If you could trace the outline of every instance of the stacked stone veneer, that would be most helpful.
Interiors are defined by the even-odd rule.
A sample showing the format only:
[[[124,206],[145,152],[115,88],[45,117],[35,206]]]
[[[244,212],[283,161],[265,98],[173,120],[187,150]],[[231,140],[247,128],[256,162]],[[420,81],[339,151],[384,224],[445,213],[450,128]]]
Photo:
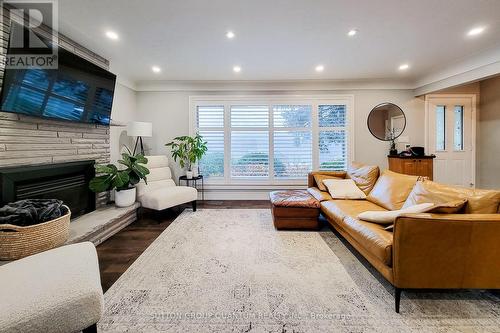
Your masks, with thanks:
[[[84,160],[94,160],[98,163],[108,163],[110,159],[110,143],[109,126],[50,120],[3,112],[0,111],[0,167],[9,167],[27,165],[51,164]],[[106,69],[110,66],[108,61],[59,33],[59,45],[64,48]],[[10,27],[10,16],[8,10],[4,10],[0,26],[1,45],[0,50],[0,57],[4,57],[7,49],[7,44]],[[49,27],[41,26],[36,32],[46,36],[51,34]],[[107,201],[107,194],[100,194],[97,200],[97,205],[100,206]],[[3,66],[4,62],[0,60],[0,87],[3,80],[4,70]]]

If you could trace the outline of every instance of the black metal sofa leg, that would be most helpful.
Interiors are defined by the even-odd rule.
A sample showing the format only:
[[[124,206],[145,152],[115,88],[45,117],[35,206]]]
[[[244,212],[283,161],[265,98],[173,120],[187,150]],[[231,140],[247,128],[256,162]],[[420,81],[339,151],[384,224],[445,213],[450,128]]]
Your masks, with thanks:
[[[395,287],[395,312],[398,313],[399,313],[400,307],[400,301],[402,290],[403,289],[399,288]]]
[[[197,201],[195,200],[196,201],[192,201],[192,206],[193,212],[196,212],[197,208]]]
[[[97,324],[94,324],[82,330],[82,333],[97,333]]]

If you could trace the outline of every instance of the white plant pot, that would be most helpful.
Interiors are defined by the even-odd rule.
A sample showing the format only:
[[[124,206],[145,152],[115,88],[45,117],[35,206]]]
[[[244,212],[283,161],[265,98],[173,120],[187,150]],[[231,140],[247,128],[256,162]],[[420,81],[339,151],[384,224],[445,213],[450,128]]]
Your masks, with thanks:
[[[199,176],[198,166],[197,166],[193,169],[192,173],[193,171],[193,177],[195,178]]]
[[[136,200],[136,189],[134,186],[133,188],[125,190],[115,190],[115,205],[118,207],[126,207],[130,206],[134,204]]]
[[[188,179],[192,179],[193,177],[193,171],[186,171],[186,178]]]

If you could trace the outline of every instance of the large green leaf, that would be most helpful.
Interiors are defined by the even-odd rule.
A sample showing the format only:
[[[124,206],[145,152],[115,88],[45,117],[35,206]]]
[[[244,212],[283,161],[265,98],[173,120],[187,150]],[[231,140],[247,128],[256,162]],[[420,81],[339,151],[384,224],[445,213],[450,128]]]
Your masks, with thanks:
[[[117,189],[121,189],[128,188],[130,178],[127,170],[123,170],[117,172],[113,180],[113,186],[117,188]]]
[[[140,182],[140,178],[141,179],[136,173],[132,171],[132,172],[129,173],[129,182],[131,185],[135,185]]]
[[[113,175],[102,175],[104,176],[100,176],[96,177],[89,182],[89,187],[92,191],[97,193],[100,192],[104,192],[110,190],[113,179]]]
[[[135,164],[132,169],[138,174],[141,178],[149,174],[150,172],[147,168],[141,165],[137,164]]]
[[[111,164],[106,164],[108,165],[96,165],[95,168],[96,172],[99,173],[114,174],[117,172],[117,168],[115,165]]]
[[[149,163],[148,162],[148,160],[144,155],[140,154],[138,155],[136,155],[136,163],[145,164]]]

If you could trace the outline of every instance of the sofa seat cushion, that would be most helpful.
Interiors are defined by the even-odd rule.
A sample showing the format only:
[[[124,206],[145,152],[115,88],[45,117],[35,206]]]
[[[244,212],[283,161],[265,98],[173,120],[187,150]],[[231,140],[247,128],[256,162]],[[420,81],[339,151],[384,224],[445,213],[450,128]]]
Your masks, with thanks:
[[[467,202],[465,206],[465,213],[472,214],[492,214],[499,212],[500,198],[500,191],[465,188],[456,186],[441,184],[428,180],[424,180],[416,183],[403,206],[405,207],[424,202],[431,202],[435,204],[445,204],[451,201],[454,201],[462,199],[467,199]]]
[[[361,213],[367,211],[387,211],[387,210],[369,201],[365,200],[331,200],[327,201],[321,202],[321,210],[323,214],[338,222],[342,220],[347,216],[357,217]]]
[[[402,208],[419,177],[401,174],[386,170],[385,170],[378,179],[374,187],[366,199],[389,210],[398,210]]]
[[[321,203],[321,210],[324,215],[333,220],[346,232],[363,247],[387,265],[392,265],[392,249],[393,235],[391,231],[383,230],[385,226],[369,222],[362,221],[356,218],[360,213],[367,211],[387,211],[386,209],[366,200],[330,200]]]
[[[139,197],[139,201],[144,208],[156,210],[161,210],[176,206],[184,203],[191,202],[197,200],[197,196],[198,194],[196,189],[192,187],[184,186],[169,186],[167,187],[161,187],[153,190],[149,190],[145,193]]]
[[[392,254],[393,234],[390,230],[385,230],[386,226],[374,223],[362,221],[352,216],[347,216],[339,224],[344,230],[364,248],[387,265],[392,267]]]

